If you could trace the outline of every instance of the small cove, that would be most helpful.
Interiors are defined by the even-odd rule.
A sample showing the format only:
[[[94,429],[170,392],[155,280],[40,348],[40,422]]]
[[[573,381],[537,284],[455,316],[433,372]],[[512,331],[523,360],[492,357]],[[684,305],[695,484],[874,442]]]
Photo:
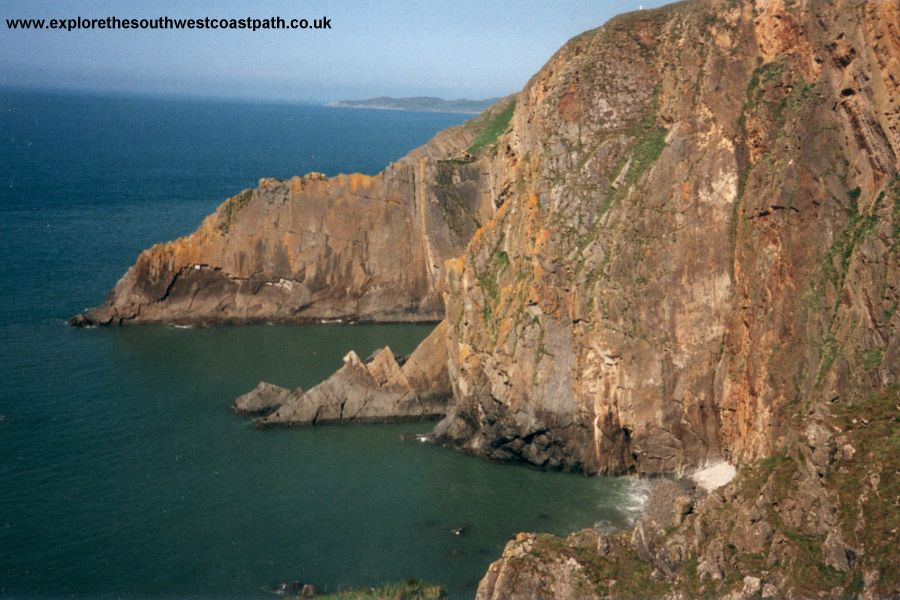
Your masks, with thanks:
[[[384,342],[405,353],[428,331],[429,325],[255,326],[199,330],[149,326],[78,331],[53,321],[22,335],[42,337],[49,343],[39,368],[51,365],[29,393],[30,403],[4,404],[2,447],[4,485],[2,531],[4,595],[50,597],[62,594],[86,597],[264,597],[264,584],[297,579],[328,588],[418,577],[445,584],[456,598],[469,597],[488,563],[498,557],[507,538],[521,529],[562,533],[602,521],[621,526],[629,520],[630,480],[544,472],[522,466],[500,465],[435,446],[400,439],[403,433],[428,431],[430,424],[328,426],[259,431],[229,411],[230,399],[259,376],[284,385],[309,387],[337,366],[346,348],[367,354]],[[47,385],[65,393],[46,394]],[[462,526],[462,536],[450,531]]]

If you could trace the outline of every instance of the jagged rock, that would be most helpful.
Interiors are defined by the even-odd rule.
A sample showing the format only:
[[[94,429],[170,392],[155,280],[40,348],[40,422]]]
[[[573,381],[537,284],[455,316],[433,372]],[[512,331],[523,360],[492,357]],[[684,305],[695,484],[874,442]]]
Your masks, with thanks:
[[[684,520],[684,518],[692,512],[694,501],[689,495],[680,495],[675,498],[673,505],[673,512],[674,516],[672,524],[675,525],[680,525]]]
[[[584,566],[572,557],[555,557],[552,562],[542,563],[539,569],[533,568],[542,551],[539,547],[539,540],[534,536],[519,536],[514,540],[508,542],[504,550],[502,558],[489,566],[487,573],[479,584],[476,600],[504,600],[512,598],[553,598],[561,600],[589,600],[602,597],[593,592]]]
[[[732,538],[736,547],[747,552],[760,552],[766,549],[770,546],[775,530],[767,520],[762,520],[751,524],[744,529],[736,527],[732,534]]]
[[[611,546],[610,541],[608,536],[603,534],[599,534],[597,538],[597,551],[599,555],[604,556],[608,554]]]
[[[812,453],[812,462],[817,468],[819,473],[823,475],[827,472],[829,467],[833,463],[836,451],[834,439],[830,431],[820,423],[812,422],[807,425],[806,432],[807,443]]]
[[[655,545],[656,540],[662,536],[663,531],[654,521],[647,519],[640,519],[634,527],[632,531],[631,543],[636,555],[642,560],[646,562],[650,562],[654,559]]]
[[[589,548],[594,549],[598,547],[599,541],[599,535],[597,531],[591,528],[587,528],[572,533],[566,537],[566,543],[575,548]]]
[[[717,539],[707,546],[698,562],[697,571],[700,579],[722,580],[728,567],[727,563],[725,559],[724,544],[722,541]]]
[[[722,596],[722,600],[749,600],[760,594],[762,584],[760,578],[751,576],[746,576],[743,580],[741,587],[729,593]]]
[[[401,366],[391,350],[385,346],[364,362],[353,350],[345,356],[343,366],[326,380],[307,391],[297,390],[293,392],[263,382],[253,391],[235,401],[235,410],[263,405],[273,410],[257,420],[257,426],[264,427],[279,425],[312,425],[342,422],[378,422],[437,418],[446,414],[450,391],[446,368],[446,324],[442,322]]]
[[[654,555],[652,561],[654,565],[668,577],[672,577],[680,567],[688,552],[685,537],[681,535],[675,535],[665,541],[661,548]]]

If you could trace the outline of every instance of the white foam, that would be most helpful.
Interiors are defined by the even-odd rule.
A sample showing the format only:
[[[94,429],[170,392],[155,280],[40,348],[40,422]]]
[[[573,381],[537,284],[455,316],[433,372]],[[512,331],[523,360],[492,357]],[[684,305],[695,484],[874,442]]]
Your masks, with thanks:
[[[709,465],[703,469],[694,472],[690,477],[696,484],[708,492],[723,486],[730,482],[736,476],[736,468],[732,465],[724,461],[720,461]]]
[[[634,522],[644,511],[648,499],[651,486],[649,481],[645,479],[632,475],[626,494],[626,501],[623,508],[628,518],[629,522]]]

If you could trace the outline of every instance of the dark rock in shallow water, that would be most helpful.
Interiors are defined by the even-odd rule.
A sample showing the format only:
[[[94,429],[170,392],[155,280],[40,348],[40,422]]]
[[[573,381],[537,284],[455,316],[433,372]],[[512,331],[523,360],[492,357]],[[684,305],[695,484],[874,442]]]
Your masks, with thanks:
[[[325,381],[305,392],[301,390],[290,391],[264,382],[235,401],[234,410],[240,414],[265,414],[256,421],[259,427],[279,425],[312,425],[343,422],[379,422],[438,418],[446,414],[448,400],[451,396],[446,355],[446,324],[442,321],[401,367],[392,351],[385,346],[365,362],[353,350],[345,356],[343,366]]]
[[[67,325],[75,327],[90,327],[96,325],[95,321],[88,317],[84,313],[80,313],[73,316],[67,320]]]

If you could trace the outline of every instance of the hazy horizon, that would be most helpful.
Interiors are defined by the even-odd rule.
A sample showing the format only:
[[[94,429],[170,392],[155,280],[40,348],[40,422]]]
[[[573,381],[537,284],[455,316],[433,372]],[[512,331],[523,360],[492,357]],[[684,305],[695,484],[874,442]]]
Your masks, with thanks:
[[[59,7],[56,3],[11,0],[2,12],[0,51],[6,58],[0,66],[0,86],[15,88],[180,97],[310,103],[365,99],[380,96],[404,97],[421,96],[477,100],[514,94],[571,37],[600,25],[618,13],[661,5],[661,1],[631,0],[624,2],[577,0],[562,6],[538,1],[462,2],[454,6],[434,3],[412,5],[396,0],[376,5],[365,3],[310,2],[299,4],[285,0],[273,0],[248,7],[234,0],[218,3],[203,1],[186,7],[173,0],[160,1],[150,8],[134,0],[114,4],[100,0],[83,0]],[[333,29],[294,31],[83,30],[71,31],[9,29],[5,19],[86,17],[153,18],[163,17],[265,18],[271,16],[331,19]]]
[[[323,106],[340,101],[360,101],[377,99],[382,97],[396,99],[405,99],[425,97],[432,97],[423,95],[409,96],[400,96],[374,95],[349,98],[330,98],[319,100],[309,100],[300,98],[278,97],[252,97],[217,95],[211,95],[202,93],[157,91],[152,89],[142,90],[122,90],[67,87],[48,85],[23,85],[0,83],[0,90],[24,93],[33,92],[47,93],[74,94],[85,96],[122,97],[198,100],[206,99],[213,101],[229,102],[252,101],[256,103],[270,104],[293,104],[315,106]],[[481,98],[434,97],[447,101],[467,100],[469,101],[498,100],[506,95]]]

